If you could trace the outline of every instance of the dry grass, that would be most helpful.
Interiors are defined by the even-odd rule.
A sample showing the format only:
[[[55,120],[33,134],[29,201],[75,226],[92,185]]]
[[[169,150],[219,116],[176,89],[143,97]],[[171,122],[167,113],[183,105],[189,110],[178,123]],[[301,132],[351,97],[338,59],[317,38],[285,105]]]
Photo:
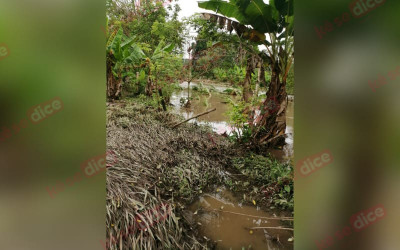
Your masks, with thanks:
[[[221,183],[224,177],[223,170],[229,162],[228,156],[232,154],[229,143],[225,140],[215,140],[216,145],[207,137],[211,130],[191,124],[185,124],[175,129],[171,129],[171,125],[179,121],[175,115],[156,111],[133,103],[126,102],[122,103],[109,104],[107,110],[107,149],[115,152],[118,161],[111,167],[107,168],[107,249],[207,249],[207,244],[196,234],[195,225],[190,224],[182,215],[186,205],[193,201],[200,194],[210,188],[214,184]],[[157,220],[153,224],[155,214],[143,212],[161,205],[162,203],[169,204],[172,209],[165,220]],[[145,230],[140,230],[139,217],[141,224],[147,225]]]

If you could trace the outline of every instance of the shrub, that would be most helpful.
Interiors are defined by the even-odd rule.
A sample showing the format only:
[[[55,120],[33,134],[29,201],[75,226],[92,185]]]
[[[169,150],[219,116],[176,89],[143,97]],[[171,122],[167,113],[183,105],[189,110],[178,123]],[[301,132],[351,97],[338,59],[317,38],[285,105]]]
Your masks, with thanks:
[[[229,100],[229,101],[231,105],[231,109],[228,113],[229,119],[231,124],[233,128],[232,134],[228,138],[239,143],[245,143],[249,141],[252,133],[251,128],[248,124],[248,120],[249,120],[247,113],[245,111],[249,104],[244,103],[246,102],[241,101],[237,103],[236,103],[230,99]]]

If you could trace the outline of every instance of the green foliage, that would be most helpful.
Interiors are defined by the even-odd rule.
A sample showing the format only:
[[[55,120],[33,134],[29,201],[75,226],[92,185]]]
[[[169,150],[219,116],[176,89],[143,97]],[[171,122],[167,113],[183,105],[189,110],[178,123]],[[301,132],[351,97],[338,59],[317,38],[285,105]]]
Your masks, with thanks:
[[[200,83],[197,85],[192,87],[192,90],[199,93],[203,95],[210,95],[210,90],[201,83]]]
[[[140,103],[142,103],[146,106],[156,108],[160,108],[161,98],[157,93],[152,93],[154,94],[150,97],[142,93],[141,93],[136,96],[136,97]],[[168,103],[174,91],[181,89],[179,85],[175,83],[170,83],[172,84],[165,84],[162,88],[162,90],[163,96],[167,103]]]
[[[146,52],[143,55],[138,62],[132,72],[127,72],[127,75],[131,77],[130,84],[135,86],[135,90],[134,94],[139,94],[144,93],[147,82],[147,78],[150,77],[151,81],[156,83],[160,87],[162,88],[163,94],[166,99],[167,103],[172,93],[169,86],[176,81],[183,64],[181,55],[176,55],[171,53],[175,46],[172,44],[165,45],[165,41],[161,41],[152,53],[147,44],[141,44]],[[135,74],[139,71],[139,77]],[[167,94],[164,95],[164,90]]]
[[[239,43],[239,39],[235,34],[231,34],[227,33],[213,22],[214,21],[209,20],[205,20],[201,14],[195,14],[187,20],[187,24],[194,30],[198,33],[196,38],[197,44],[196,53],[200,52],[212,46],[213,42],[222,42],[225,47],[225,49],[231,51],[230,55],[234,56],[236,54],[237,50],[235,43]],[[233,60],[230,57],[229,60]]]
[[[228,80],[228,76],[227,71],[221,68],[214,68],[213,70],[214,78],[221,82],[227,82]]]
[[[171,3],[167,7],[163,5],[162,1],[125,1],[127,2],[117,4],[115,0],[107,0],[107,15],[110,19],[109,26],[121,25],[126,33],[127,34],[133,34],[137,36],[136,41],[138,44],[144,43],[148,44],[153,51],[162,39],[168,44],[175,44],[180,50],[183,46],[184,38],[186,33],[184,23],[178,20],[178,14],[181,9],[180,9],[179,5]]]
[[[238,26],[242,25],[241,29],[235,28],[236,31],[241,38],[259,43],[269,47],[269,49],[264,51],[261,55],[265,63],[271,66],[272,71],[276,72],[283,79],[285,79],[287,70],[292,66],[294,55],[294,44],[293,40],[294,32],[294,23],[293,0],[271,0],[268,4],[261,0],[229,0],[228,2],[219,0],[208,0],[210,1],[199,2],[199,7],[209,10],[214,11],[220,15],[238,20],[239,22]],[[268,42],[262,35],[266,33],[271,37]],[[249,25],[254,29],[248,29]],[[258,40],[253,38],[258,36]]]
[[[294,205],[294,199],[293,166],[289,164],[283,164],[276,160],[270,157],[266,157],[259,155],[251,154],[246,157],[235,158],[233,161],[233,166],[249,179],[253,185],[260,185],[264,187],[262,191],[270,203],[282,208],[286,208],[293,209]]]
[[[210,1],[201,2],[197,5],[202,8],[218,12],[227,17],[234,18],[244,25],[250,25],[259,32],[264,33],[281,33],[286,28],[291,35],[293,31],[294,0],[271,0],[268,5],[262,0],[230,0],[226,2],[218,0],[208,0]]]
[[[256,30],[262,33],[271,33],[278,30],[277,22],[279,18],[279,14],[276,8],[263,2],[263,0],[231,0],[227,2],[219,0],[208,0],[210,1],[201,2],[198,4],[200,8],[215,11],[227,17],[234,18],[242,24],[246,25],[250,25]]]
[[[238,89],[229,88],[227,89],[226,89],[222,92],[229,95],[231,95],[236,96],[241,95],[240,90]],[[227,101],[230,102],[230,100]]]
[[[187,35],[184,22],[178,20],[179,5],[169,1],[165,4],[161,1],[126,1],[106,0],[107,12],[107,24],[106,31],[108,39],[107,46],[107,60],[108,68],[113,68],[107,72],[120,81],[123,80],[122,85],[126,95],[131,96],[145,93],[146,87],[153,86],[147,89],[157,89],[154,87],[161,87],[166,93],[166,98],[169,102],[170,90],[170,84],[177,82],[179,74],[182,70],[183,63],[182,58],[182,50],[184,41]]]
[[[236,65],[233,66],[235,67],[223,68],[219,67],[214,69],[213,71],[214,79],[215,79],[222,82],[229,82],[235,85],[235,86],[239,85],[244,81],[246,73],[246,68],[244,67],[240,67]]]
[[[231,110],[227,113],[229,117],[230,121],[230,123],[233,128],[232,134],[229,137],[230,140],[240,143],[245,143],[250,141],[251,137],[251,128],[248,124],[249,117],[245,111],[248,107],[249,104],[247,104],[243,101],[238,102],[236,103],[230,99]]]
[[[158,100],[156,95],[149,97],[143,94],[140,94],[140,95],[136,97],[138,101],[148,107],[152,107],[155,108],[159,107],[159,105]]]
[[[182,70],[183,64],[182,55],[177,55],[170,53],[164,53],[162,58],[160,58],[156,60],[154,60],[154,70],[156,70],[157,78],[158,76],[159,81],[163,82],[167,82],[169,83],[178,81],[179,78]]]
[[[195,56],[195,61],[197,64],[197,58],[213,53],[218,60],[217,64],[214,59],[210,61],[209,66],[206,70],[202,67],[194,67],[194,73],[210,79],[216,79],[214,69],[219,68],[227,70],[233,67],[233,65],[243,65],[242,59],[238,57],[238,52],[239,40],[236,34],[230,34],[226,32],[210,20],[205,20],[201,15],[197,14],[189,18],[187,21],[191,28],[197,32],[196,42],[192,46],[192,52]]]
[[[133,42],[135,38],[134,36],[128,37],[124,34],[122,28],[120,27],[112,33],[108,40],[106,48],[107,60],[111,63],[112,67],[112,72],[114,77],[118,77],[123,69],[134,64],[135,63],[139,62],[144,55],[143,51]]]
[[[292,66],[288,74],[286,88],[287,93],[291,95],[294,95],[294,67]]]
[[[179,84],[174,83],[170,83],[170,84],[167,83],[163,85],[162,90],[163,96],[166,102],[169,103],[171,97],[174,91],[175,91],[181,88],[180,87]]]

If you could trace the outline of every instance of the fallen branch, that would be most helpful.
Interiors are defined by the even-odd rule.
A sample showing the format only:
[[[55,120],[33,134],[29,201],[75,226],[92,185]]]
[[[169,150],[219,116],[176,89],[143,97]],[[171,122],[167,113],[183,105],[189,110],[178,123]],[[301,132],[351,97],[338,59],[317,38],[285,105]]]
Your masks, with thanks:
[[[238,215],[251,217],[256,218],[266,219],[273,220],[284,220],[293,221],[293,217],[266,217],[256,216],[245,214],[233,212],[220,210],[214,209],[216,211],[227,213],[235,214]]]
[[[213,109],[205,112],[204,112],[188,119],[173,126],[172,128],[175,128],[182,124],[187,122],[191,120],[199,117],[205,115],[214,111],[216,111],[216,108]]]
[[[248,228],[252,230],[261,229],[274,229],[287,230],[294,231],[294,230],[293,228],[289,228],[273,227],[255,227],[251,228]]]
[[[280,134],[282,135],[278,135],[270,139],[266,142],[267,144],[276,139],[280,137],[285,136],[285,134]],[[265,139],[264,138],[260,141],[264,141]]]

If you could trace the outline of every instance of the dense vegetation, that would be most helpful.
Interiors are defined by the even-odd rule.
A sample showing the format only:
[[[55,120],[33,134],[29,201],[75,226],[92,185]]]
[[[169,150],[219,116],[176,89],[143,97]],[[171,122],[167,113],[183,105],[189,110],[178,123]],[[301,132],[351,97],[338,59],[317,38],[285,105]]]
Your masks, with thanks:
[[[106,34],[107,32],[107,59],[108,81],[108,97],[114,99],[122,96],[133,96],[143,94],[152,95],[150,88],[154,89],[159,86],[162,90],[166,88],[166,99],[173,83],[177,83],[181,80],[192,80],[196,78],[205,78],[230,83],[233,87],[241,88],[246,77],[248,64],[248,56],[262,53],[256,43],[249,44],[235,34],[227,32],[217,24],[218,20],[211,16],[196,15],[182,21],[178,20],[179,5],[168,2],[164,3],[160,1],[136,1],[136,5],[123,4],[119,1],[107,0],[108,12]],[[262,87],[268,87],[272,73],[269,67],[256,68],[251,69],[251,78],[250,87],[254,92],[258,88],[257,83]],[[289,94],[293,94],[294,77],[292,65],[287,78],[287,88]],[[218,58],[213,57],[208,54],[223,52]],[[198,33],[196,37],[190,37],[190,30]],[[264,71],[260,78],[260,70]],[[188,64],[192,64],[190,70]]]
[[[213,247],[213,243],[198,235],[198,225],[186,218],[187,206],[202,194],[222,185],[240,195],[241,203],[259,205],[264,210],[274,208],[293,211],[293,168],[291,163],[283,163],[266,154],[266,149],[282,147],[286,123],[281,120],[286,115],[287,93],[293,93],[294,81],[292,43],[292,12],[286,10],[293,2],[289,0],[272,1],[270,6],[258,1],[243,1],[243,5],[234,0],[227,6],[222,1],[212,0],[198,4],[205,9],[218,10],[218,14],[197,14],[183,20],[177,19],[180,8],[176,1],[138,0],[127,1],[117,0],[107,0],[106,54],[107,58],[107,145],[119,158],[117,163],[107,169],[107,235],[115,239],[108,241],[107,246],[112,249],[204,249]],[[170,111],[172,94],[181,88],[181,82],[188,82],[187,95],[181,99],[181,105],[189,109],[193,100],[202,96],[211,96],[216,87],[203,87],[202,80],[217,84],[222,83],[229,86],[224,93],[231,108],[228,113],[233,130],[229,135],[221,136],[212,131],[210,127],[187,123],[176,126],[183,119]],[[165,221],[158,220],[153,227],[155,214],[145,214],[146,208],[166,203],[171,205],[171,212]],[[259,24],[259,20],[268,20],[271,30]],[[262,4],[261,13],[254,11],[255,4]],[[270,34],[273,39],[268,42],[264,33]],[[145,232],[136,229],[142,227],[146,228]],[[272,109],[271,100],[277,105]],[[195,82],[196,86],[190,87]]]

